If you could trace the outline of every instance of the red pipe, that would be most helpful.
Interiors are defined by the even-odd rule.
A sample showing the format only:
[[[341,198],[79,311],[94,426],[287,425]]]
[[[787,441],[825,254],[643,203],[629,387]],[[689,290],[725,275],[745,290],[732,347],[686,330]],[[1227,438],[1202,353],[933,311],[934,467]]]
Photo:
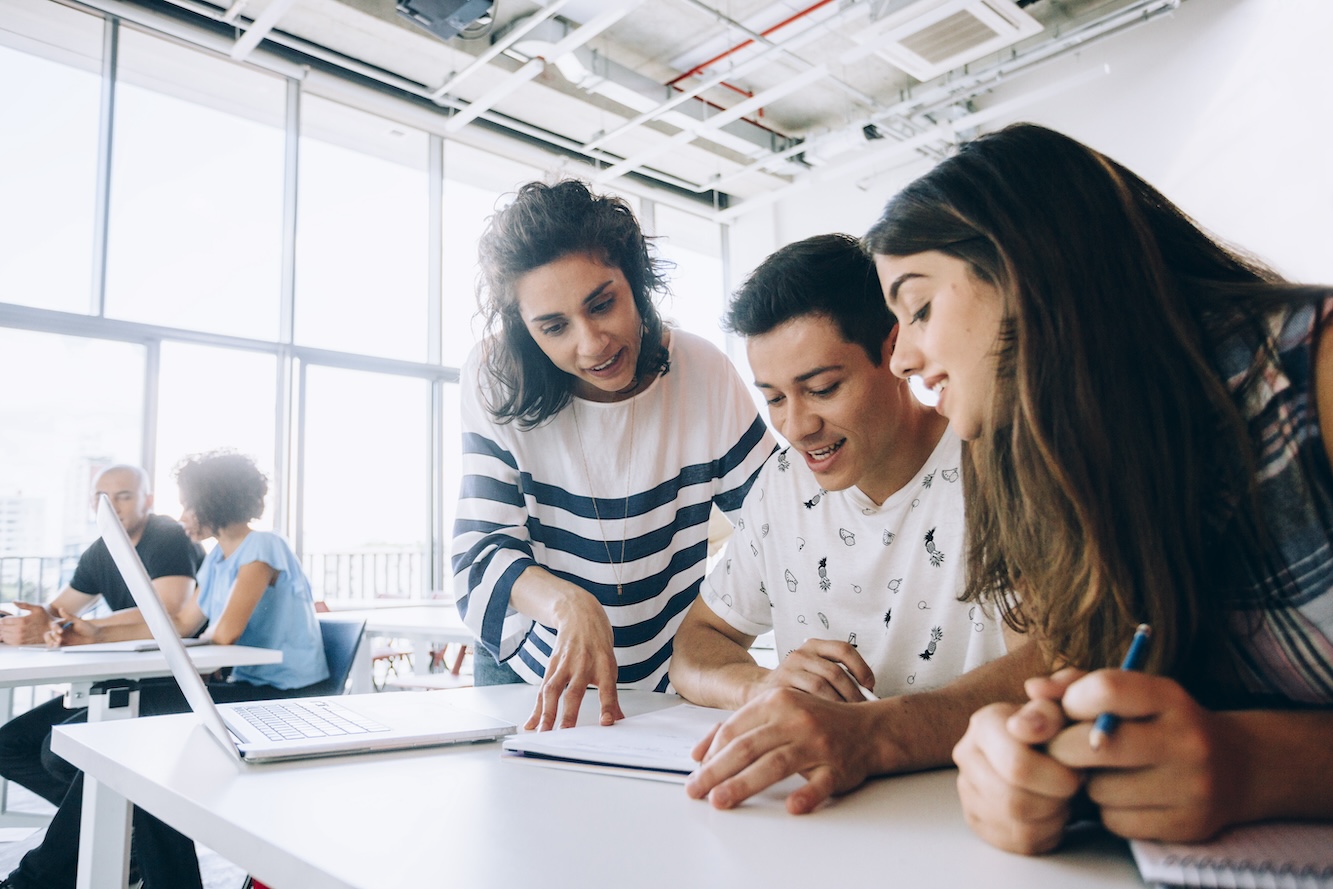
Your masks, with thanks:
[[[668,82],[667,86],[673,86],[681,80],[691,77],[730,55],[754,44],[754,39],[748,39],[743,42],[734,46],[698,65]],[[761,36],[766,37],[778,30],[835,1],[833,0],[820,0],[812,5],[795,13],[787,18],[760,32]]]

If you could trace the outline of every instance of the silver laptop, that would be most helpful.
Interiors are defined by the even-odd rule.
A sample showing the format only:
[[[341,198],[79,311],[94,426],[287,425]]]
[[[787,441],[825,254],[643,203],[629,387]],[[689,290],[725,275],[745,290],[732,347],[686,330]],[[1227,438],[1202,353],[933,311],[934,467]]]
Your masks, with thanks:
[[[245,703],[216,704],[211,698],[171,620],[155,592],[143,564],[105,494],[99,497],[97,519],[102,537],[193,712],[220,743],[246,762],[263,762],[493,740],[517,731],[513,724],[448,704],[446,692],[372,694],[347,697],[286,698]]]

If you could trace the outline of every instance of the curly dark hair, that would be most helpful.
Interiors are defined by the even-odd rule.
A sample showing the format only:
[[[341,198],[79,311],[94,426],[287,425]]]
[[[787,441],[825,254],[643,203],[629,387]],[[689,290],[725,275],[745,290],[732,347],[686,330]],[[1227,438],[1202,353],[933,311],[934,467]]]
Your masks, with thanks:
[[[824,316],[835,322],[845,342],[859,344],[875,366],[883,361],[883,346],[896,322],[884,299],[874,263],[854,236],[835,233],[811,237],[785,246],[768,256],[748,277],[730,301],[723,319],[723,328],[747,338],[762,335],[794,319],[812,315]]]
[[[262,515],[268,487],[267,478],[257,467],[252,458],[229,450],[217,451],[187,456],[175,467],[174,474],[178,484],[181,504],[193,512],[201,530],[210,533],[239,522],[247,522]]]
[[[669,371],[669,352],[663,341],[664,324],[652,294],[668,292],[664,273],[671,263],[656,255],[627,202],[616,196],[594,195],[583,181],[568,179],[552,185],[533,181],[520,188],[514,201],[491,217],[479,242],[478,304],[486,335],[481,367],[499,384],[488,407],[498,422],[518,420],[523,429],[538,425],[565,408],[572,396],[575,379],[557,368],[534,341],[520,315],[514,287],[517,280],[526,273],[571,254],[586,254],[624,273],[643,323],[642,344],[635,372],[642,378]]]

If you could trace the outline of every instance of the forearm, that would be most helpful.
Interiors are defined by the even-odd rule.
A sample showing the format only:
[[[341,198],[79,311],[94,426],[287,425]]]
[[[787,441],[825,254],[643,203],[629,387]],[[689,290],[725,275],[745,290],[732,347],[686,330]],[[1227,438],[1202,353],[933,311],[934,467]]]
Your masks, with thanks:
[[[1027,678],[1047,672],[1047,667],[1036,643],[1025,642],[1008,654],[968,672],[942,688],[928,692],[900,696],[862,705],[869,721],[867,737],[874,740],[873,774],[887,774],[941,767],[950,764],[952,749],[965,733],[971,715],[984,706],[997,702],[1021,703],[1026,700],[1022,685]]]
[[[529,565],[512,584],[510,595],[510,604],[513,609],[547,626],[558,629],[576,609],[588,607],[595,604],[600,609],[600,604],[590,593],[574,584],[557,577],[538,565]]]
[[[688,620],[675,639],[670,671],[672,683],[679,694],[697,705],[733,710],[743,706],[770,671],[758,665],[746,649],[713,628],[705,626],[690,626]]]
[[[1316,711],[1236,711],[1216,714],[1224,737],[1230,739],[1233,761],[1224,780],[1237,782],[1235,816],[1226,820],[1235,823],[1267,819],[1333,819],[1333,710]]]
[[[96,629],[96,637],[86,641],[93,642],[113,642],[148,638],[152,635],[141,618],[137,621],[113,620],[120,612],[115,615],[90,620],[86,622]],[[134,610],[136,618],[138,610]]]

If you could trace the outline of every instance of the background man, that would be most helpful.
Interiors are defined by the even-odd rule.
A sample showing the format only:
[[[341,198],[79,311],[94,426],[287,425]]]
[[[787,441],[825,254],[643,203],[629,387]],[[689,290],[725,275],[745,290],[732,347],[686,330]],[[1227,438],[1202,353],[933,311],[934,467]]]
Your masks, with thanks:
[[[106,494],[145,564],[157,594],[172,614],[191,598],[195,585],[195,574],[204,554],[201,547],[190,540],[182,526],[171,518],[151,514],[153,497],[146,471],[134,465],[114,465],[103,470],[94,480],[93,505],[100,494]],[[47,605],[17,602],[24,614],[0,620],[0,642],[11,645],[44,644],[46,634],[63,615],[78,615],[102,597],[113,613],[91,621],[108,629],[107,639],[147,638],[148,631],[103,541],[99,538],[81,555],[70,583]],[[55,698],[13,719],[0,728],[0,775],[59,805],[76,771],[49,751],[50,730],[55,724],[87,718],[84,710],[65,710],[62,698]],[[72,634],[63,634],[61,644],[78,644],[80,640]]]

